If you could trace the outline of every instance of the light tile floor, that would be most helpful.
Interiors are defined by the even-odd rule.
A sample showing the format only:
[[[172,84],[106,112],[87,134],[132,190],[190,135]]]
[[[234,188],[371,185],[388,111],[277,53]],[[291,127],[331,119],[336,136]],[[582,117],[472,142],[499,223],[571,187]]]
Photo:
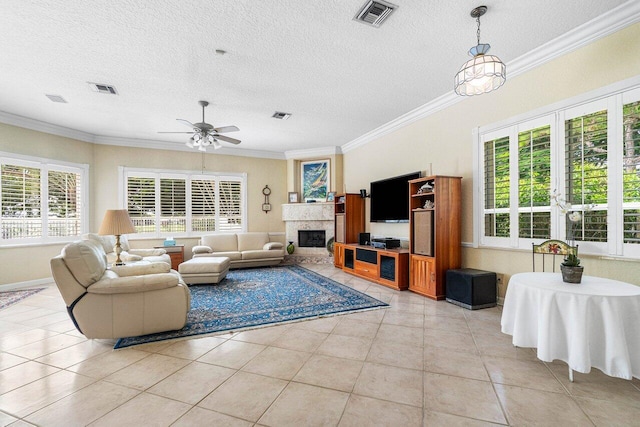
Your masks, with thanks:
[[[438,303],[409,292],[399,292],[353,277],[329,265],[304,266],[391,304],[390,308],[227,334],[151,344],[114,351],[112,340],[87,340],[74,329],[55,285],[0,312],[0,425],[79,426],[203,425],[232,426],[417,426],[547,425],[562,426],[594,425],[638,425],[640,418],[640,381],[611,378],[594,369],[590,374],[575,373],[575,383],[568,382],[566,363],[540,363],[532,349],[513,348],[509,337],[500,332],[501,307],[470,311],[442,301]]]

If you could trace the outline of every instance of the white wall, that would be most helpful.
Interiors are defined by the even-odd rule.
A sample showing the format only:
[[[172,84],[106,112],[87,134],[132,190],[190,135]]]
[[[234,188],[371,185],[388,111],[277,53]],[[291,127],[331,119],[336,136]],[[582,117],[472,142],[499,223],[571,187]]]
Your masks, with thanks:
[[[508,78],[506,84],[496,92],[466,99],[448,108],[348,152],[344,156],[344,181],[349,191],[355,191],[359,188],[368,188],[371,181],[428,168],[431,162],[433,174],[463,176],[462,231],[463,242],[473,242],[472,201],[472,129],[494,123],[640,74],[640,23],[626,29],[538,67],[531,71],[514,78]],[[521,252],[468,248],[463,249],[463,266],[484,269],[504,274],[508,277],[514,273],[531,270],[531,252]],[[640,285],[640,262],[618,261],[583,256],[584,273],[623,280]],[[383,224],[371,223],[368,230],[374,234],[408,238],[408,224]],[[501,297],[507,288],[503,285],[500,290]]]
[[[202,155],[196,151],[192,152],[141,149],[93,144],[4,124],[0,124],[0,151],[11,153],[86,164],[90,165],[90,187],[89,191],[90,231],[97,231],[106,210],[118,208],[118,166],[193,171],[202,171]],[[247,172],[248,231],[265,231],[284,234],[284,224],[281,217],[281,205],[287,202],[287,162],[283,160],[265,159],[235,156],[227,156],[210,153],[205,155],[204,170],[230,172]],[[56,244],[0,247],[0,290],[3,285],[39,283],[51,277],[49,260],[60,252],[64,244]],[[261,190],[266,184],[273,190],[269,199],[273,209],[267,215],[260,209],[265,198]],[[132,247],[150,247],[161,242],[161,238],[144,241],[132,241]],[[197,238],[183,239],[178,242],[186,244],[185,257],[190,258],[190,248],[197,243]]]

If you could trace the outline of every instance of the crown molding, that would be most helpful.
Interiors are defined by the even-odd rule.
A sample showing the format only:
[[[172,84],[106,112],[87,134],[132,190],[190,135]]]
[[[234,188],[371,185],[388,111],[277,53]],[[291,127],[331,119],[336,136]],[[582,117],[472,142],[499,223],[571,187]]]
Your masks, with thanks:
[[[25,128],[31,130],[42,132],[64,137],[92,143],[95,141],[95,135],[65,127],[13,114],[6,112],[0,111],[0,122],[10,125]]]
[[[96,144],[151,149],[191,152],[200,152],[196,149],[187,147],[185,144],[172,142],[139,139],[116,137],[96,136],[93,142]],[[245,157],[252,157],[285,160],[284,153],[259,150],[248,150],[224,147],[214,151],[212,146],[206,153],[211,154],[225,155]]]
[[[284,153],[286,159],[292,159],[296,160],[312,158],[342,154],[342,149],[338,146],[330,146],[328,147],[323,147],[310,149],[300,150],[291,150]]]
[[[552,60],[583,47],[623,29],[640,21],[640,2],[636,0],[630,0],[604,14],[558,37],[507,63],[508,79],[516,77]],[[346,153],[419,120],[423,119],[466,99],[466,97],[457,96],[453,90],[435,99],[343,145],[342,152]]]

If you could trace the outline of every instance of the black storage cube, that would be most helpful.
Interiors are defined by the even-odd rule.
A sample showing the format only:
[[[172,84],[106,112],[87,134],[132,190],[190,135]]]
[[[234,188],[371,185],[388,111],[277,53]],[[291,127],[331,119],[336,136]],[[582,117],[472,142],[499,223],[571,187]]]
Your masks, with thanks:
[[[473,310],[497,306],[496,282],[497,278],[496,273],[476,269],[467,268],[446,271],[446,301]]]

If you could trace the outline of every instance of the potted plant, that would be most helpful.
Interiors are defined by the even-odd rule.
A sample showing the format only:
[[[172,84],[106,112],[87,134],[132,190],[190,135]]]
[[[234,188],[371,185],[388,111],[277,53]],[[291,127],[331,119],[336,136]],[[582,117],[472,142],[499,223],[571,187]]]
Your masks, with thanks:
[[[577,255],[577,251],[572,248],[566,256],[560,266],[563,279],[564,282],[571,283],[580,283],[582,276],[584,267],[580,265],[580,260]]]
[[[561,213],[567,216],[568,221],[567,226],[567,234],[569,247],[568,252],[560,266],[564,283],[580,283],[582,276],[584,267],[580,265],[580,260],[578,257],[578,252],[577,245],[574,246],[575,233],[575,227],[583,221],[583,216],[580,210],[575,210],[572,204],[563,199],[555,189],[552,198],[560,209]],[[581,210],[588,212],[593,208],[593,205],[582,205]]]

